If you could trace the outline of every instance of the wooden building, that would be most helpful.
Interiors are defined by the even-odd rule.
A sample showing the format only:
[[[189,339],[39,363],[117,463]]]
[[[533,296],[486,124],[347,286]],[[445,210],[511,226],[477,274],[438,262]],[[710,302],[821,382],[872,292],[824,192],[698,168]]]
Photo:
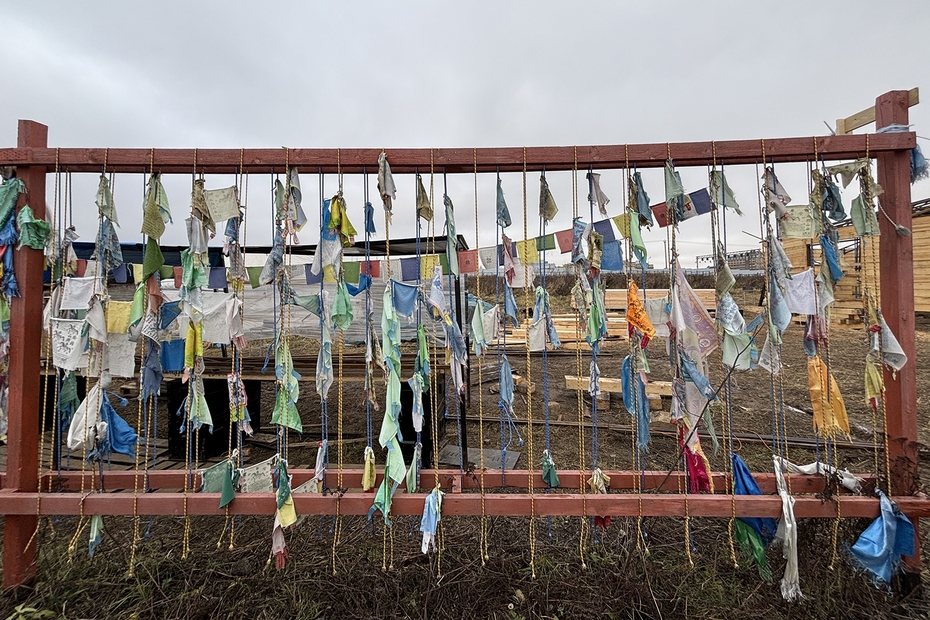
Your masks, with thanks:
[[[862,245],[850,220],[838,225],[840,257],[841,266],[846,274],[835,286],[834,319],[842,323],[861,323],[863,304],[863,269],[873,257],[878,260],[881,237],[877,236]],[[913,220],[912,224],[915,303],[915,312],[930,312],[930,199],[924,199],[913,203]],[[784,239],[783,244],[786,252],[794,267],[793,272],[803,271],[812,266],[818,271],[821,259],[819,239]],[[868,245],[869,241],[875,244],[874,253]],[[880,294],[880,282],[878,282],[876,297]]]

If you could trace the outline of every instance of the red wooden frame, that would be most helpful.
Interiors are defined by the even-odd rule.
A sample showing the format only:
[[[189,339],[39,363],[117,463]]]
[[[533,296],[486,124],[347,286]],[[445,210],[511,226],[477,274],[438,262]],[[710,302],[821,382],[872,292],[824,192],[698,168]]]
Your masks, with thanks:
[[[108,472],[102,477],[105,490],[142,488],[144,478],[154,493],[74,493],[85,475],[85,489],[100,481],[88,472],[43,473],[42,487],[56,492],[37,493],[40,350],[42,299],[43,252],[26,248],[16,251],[15,267],[22,297],[12,300],[8,451],[8,472],[0,477],[0,513],[5,515],[3,587],[17,586],[35,577],[35,542],[26,547],[36,528],[36,514],[79,514],[134,514],[183,515],[185,494],[169,490],[182,487],[186,471]],[[885,190],[881,205],[899,225],[911,226],[909,151],[917,143],[914,132],[881,134],[640,145],[456,149],[394,149],[387,151],[394,173],[408,173],[433,166],[448,172],[550,170],[662,166],[670,153],[678,166],[705,166],[714,161],[741,164],[775,162],[829,160],[874,156],[878,162],[878,179]],[[286,164],[331,173],[340,169],[343,173],[376,172],[379,149],[127,149],[47,148],[47,127],[31,121],[20,121],[17,148],[0,149],[0,166],[14,165],[29,190],[28,201],[38,217],[44,217],[46,174],[56,171],[91,172],[109,171],[138,173],[153,168],[169,173],[222,173],[282,171]],[[726,493],[726,473],[713,474],[717,495],[679,494],[680,473],[645,472],[641,493],[577,494],[586,472],[560,471],[562,489],[545,494],[486,493],[483,502],[476,490],[480,473],[461,475],[457,469],[440,471],[440,483],[451,490],[442,504],[444,516],[484,514],[520,516],[535,515],[695,516],[722,517],[739,516],[779,516],[782,501],[773,495],[729,497]],[[885,372],[888,444],[895,503],[913,519],[930,516],[930,500],[917,493],[917,411],[912,254],[912,238],[899,236],[885,218],[881,218],[881,279],[896,285],[881,287],[883,314],[911,361],[896,376]],[[843,494],[829,502],[810,495],[824,490],[822,477],[791,475],[796,517],[836,517],[838,502],[843,517],[875,517],[879,511],[877,499]],[[353,491],[340,495],[294,495],[299,513],[336,514],[367,514],[372,495]],[[876,100],[877,127],[908,122],[908,91],[891,91]],[[269,494],[239,494],[229,507],[232,514],[274,514],[274,498]],[[222,515],[216,494],[188,493],[186,500],[188,514]],[[396,514],[421,514],[424,495],[399,493],[391,506]],[[614,489],[631,490],[640,472],[609,471]],[[503,486],[526,487],[530,473],[526,470],[503,472]],[[755,474],[764,493],[775,492],[774,474]],[[360,484],[360,471],[344,471],[342,484],[355,490]],[[484,473],[487,489],[501,484],[501,471]],[[294,470],[296,485],[312,476],[312,470]],[[920,571],[919,555],[908,559],[907,569]],[[539,472],[532,472],[536,489],[544,488]],[[333,487],[336,472],[329,472],[329,484]],[[424,471],[426,481],[434,472]]]

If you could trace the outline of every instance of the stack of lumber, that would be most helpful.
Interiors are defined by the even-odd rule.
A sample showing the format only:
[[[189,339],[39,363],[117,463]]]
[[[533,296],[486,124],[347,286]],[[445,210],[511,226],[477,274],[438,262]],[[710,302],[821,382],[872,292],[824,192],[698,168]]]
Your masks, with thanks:
[[[607,289],[605,292],[605,311],[620,311],[625,313],[627,309],[628,293],[627,289]],[[694,289],[697,296],[708,311],[713,315],[716,305],[716,299],[714,289]],[[668,289],[639,289],[638,294],[641,299],[659,299],[668,296]],[[574,299],[572,304],[574,308]]]
[[[584,342],[585,324],[580,324],[577,314],[565,314],[553,315],[553,321],[560,340],[563,344]],[[625,318],[615,313],[609,313],[605,318],[607,324],[608,338],[627,338],[627,326]],[[512,330],[507,336],[507,344],[523,345],[526,341],[526,329],[532,323],[532,319],[526,319],[521,326]]]
[[[671,399],[672,393],[672,386],[670,381],[651,381],[646,384],[646,394],[652,411],[662,410],[662,397]],[[622,395],[622,379],[601,377],[599,381],[599,388],[602,393]],[[587,392],[590,381],[590,376],[583,376],[565,375],[565,390],[582,390]]]

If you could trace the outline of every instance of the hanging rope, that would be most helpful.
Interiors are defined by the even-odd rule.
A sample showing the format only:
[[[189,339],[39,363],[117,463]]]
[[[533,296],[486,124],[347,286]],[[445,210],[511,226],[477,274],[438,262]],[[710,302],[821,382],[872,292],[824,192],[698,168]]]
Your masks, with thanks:
[[[526,350],[527,410],[527,457],[528,471],[527,482],[530,499],[530,518],[529,527],[530,549],[530,563],[531,577],[535,580],[535,550],[536,546],[535,533],[535,526],[534,467],[536,463],[533,446],[534,442],[532,400],[532,369],[530,349],[527,342]],[[528,218],[526,172],[526,147],[523,147],[523,168],[522,172],[523,192],[523,238],[528,240]],[[524,302],[527,317],[530,313],[530,285],[529,266],[524,258]]]
[[[582,569],[586,569],[585,551],[589,534],[590,526],[586,508],[586,490],[584,470],[586,466],[584,421],[583,392],[580,380],[576,388],[576,406],[578,451],[579,491],[582,501],[582,515],[580,524],[578,549]],[[584,304],[579,304],[576,310],[580,317],[575,323],[575,360],[576,364],[575,375],[580,378],[582,374],[582,352],[580,344],[582,340],[581,324],[586,321]],[[577,145],[573,149],[572,188],[572,209],[573,227],[579,216],[577,154]],[[577,274],[578,279],[584,277],[579,266]]]
[[[482,566],[485,566],[488,559],[488,523],[485,500],[485,464],[483,447],[484,443],[483,372],[483,365],[480,358],[477,365],[478,369],[479,386],[478,395],[479,438],[479,489],[481,501],[481,512],[479,550]],[[477,159],[477,147],[473,150],[474,166],[474,201],[475,223],[475,248],[479,247],[480,240],[479,233],[478,182]],[[476,303],[475,312],[483,313],[481,294],[481,287],[480,266],[476,265],[475,280],[475,291]]]

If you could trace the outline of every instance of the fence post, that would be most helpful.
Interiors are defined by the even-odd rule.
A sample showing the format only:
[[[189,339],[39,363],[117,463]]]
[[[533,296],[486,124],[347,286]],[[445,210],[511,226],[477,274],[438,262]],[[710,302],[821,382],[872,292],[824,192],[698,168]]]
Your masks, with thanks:
[[[25,246],[14,253],[14,269],[21,296],[10,300],[10,341],[8,413],[9,419],[8,437],[7,484],[11,492],[36,492],[38,488],[38,470],[40,367],[42,332],[43,279],[44,261],[43,251]],[[22,585],[34,578],[37,540],[30,542],[37,527],[37,515],[6,515],[3,542],[3,589]],[[46,208],[46,166],[21,166],[16,171],[17,177],[24,181],[28,194],[20,196],[18,206],[28,203],[38,219],[44,219]],[[45,125],[27,120],[19,120],[17,148],[46,148],[48,129]]]
[[[918,490],[917,400],[914,299],[913,237],[899,235],[888,217],[879,214],[880,240],[881,309],[888,326],[896,336],[908,358],[907,364],[896,374],[884,369],[886,428],[893,495],[914,495]],[[909,151],[884,152],[877,157],[878,181],[885,191],[879,198],[880,204],[895,223],[911,230],[912,224]],[[887,92],[876,99],[876,130],[894,124],[908,125],[908,90]],[[919,520],[914,519],[917,532],[917,554],[905,560],[906,578],[916,578],[915,586],[920,580]]]

